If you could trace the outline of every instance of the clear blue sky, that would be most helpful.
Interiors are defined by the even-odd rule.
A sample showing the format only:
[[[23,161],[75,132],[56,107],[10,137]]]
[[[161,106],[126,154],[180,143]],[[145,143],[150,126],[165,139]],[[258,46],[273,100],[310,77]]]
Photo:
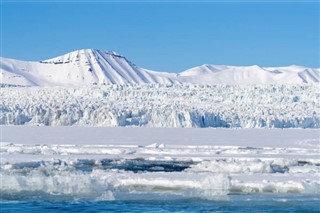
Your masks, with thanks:
[[[278,3],[230,3],[215,2],[207,3],[181,3],[177,2],[157,3],[109,3],[69,3],[21,3],[4,1],[2,5],[2,57],[39,61],[60,55],[78,49],[89,48],[113,50],[125,56],[138,66],[153,70],[177,72],[206,63],[211,64],[242,65],[281,66],[295,64],[313,67],[319,67],[319,3],[314,2]]]

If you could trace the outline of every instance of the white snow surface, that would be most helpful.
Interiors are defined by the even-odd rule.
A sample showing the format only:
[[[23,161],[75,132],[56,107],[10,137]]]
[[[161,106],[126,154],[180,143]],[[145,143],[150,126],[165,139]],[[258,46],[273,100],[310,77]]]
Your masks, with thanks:
[[[0,119],[1,136],[0,153],[0,195],[2,200],[24,200],[33,198],[47,200],[90,200],[205,199],[210,200],[227,199],[230,194],[288,193],[301,194],[320,194],[320,118],[319,69],[298,66],[278,67],[204,65],[190,69],[178,74],[151,71],[138,67],[117,53],[90,49],[73,51],[68,54],[40,62],[27,62],[11,59],[1,58]],[[137,128],[133,127],[163,127],[159,128]],[[195,128],[191,127],[212,127],[208,128]]]
[[[320,194],[320,164],[319,153],[320,143],[318,130],[304,129],[239,129],[235,130],[223,129],[135,128],[79,127],[48,127],[2,126],[0,177],[1,181],[1,199],[26,199],[35,196],[39,199],[68,200],[103,200],[162,199],[203,199],[212,200],[228,199],[229,194],[274,193],[281,194]]]
[[[0,125],[37,125],[60,126],[133,126],[156,127],[212,127],[235,128],[319,128],[320,124],[319,111],[319,85],[213,85],[175,84],[171,85],[157,84],[136,84],[134,85],[110,85],[78,88],[42,87],[6,87],[0,89],[1,101],[0,105],[1,109],[0,120]]]
[[[163,84],[182,83],[205,84],[298,84],[303,84],[318,83],[320,80],[320,69],[293,65],[285,67],[260,67],[256,65],[250,66],[237,66],[215,65],[204,64],[204,65],[192,68],[178,74],[152,71],[138,67],[124,57],[114,52],[91,49],[82,49],[54,58],[38,62],[31,62],[15,60],[1,57],[1,70],[0,75],[2,84],[11,85],[36,86],[74,86],[114,84],[143,83],[159,83]]]
[[[51,59],[38,62],[27,62],[4,58],[1,59],[1,76],[3,84],[16,85],[39,86],[78,86],[98,84],[116,84],[139,83],[173,83],[170,79],[156,75],[146,70],[136,66],[124,57],[114,52],[96,50],[92,49],[82,49]]]

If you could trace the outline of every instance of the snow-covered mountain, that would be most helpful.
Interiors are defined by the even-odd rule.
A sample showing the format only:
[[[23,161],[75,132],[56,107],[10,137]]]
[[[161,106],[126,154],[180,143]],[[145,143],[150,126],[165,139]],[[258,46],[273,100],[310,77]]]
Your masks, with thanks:
[[[67,86],[72,85],[109,84],[145,83],[171,83],[171,79],[158,75],[136,66],[124,57],[114,52],[103,51],[90,49],[82,49],[54,58],[38,62],[28,62],[11,59],[2,58],[1,67],[2,83],[4,84],[40,86]]]
[[[309,68],[301,66],[294,65],[286,67],[260,67],[256,65],[250,66],[236,66],[214,65],[205,64],[201,66],[195,67],[180,73],[179,78],[179,82],[190,82],[200,84],[232,84],[230,85],[239,84],[291,84],[312,83],[316,83],[320,81],[320,69]]]
[[[309,68],[300,66],[276,67],[242,66],[209,65],[207,64],[192,68],[178,74],[152,71],[138,67],[124,57],[114,52],[104,51],[92,49],[82,49],[54,58],[38,62],[28,62],[5,58],[1,58],[1,71],[0,75],[2,84],[33,86],[80,86],[98,84],[113,84],[158,83],[162,84],[181,83],[210,84],[290,84],[313,83],[320,82],[320,69]]]

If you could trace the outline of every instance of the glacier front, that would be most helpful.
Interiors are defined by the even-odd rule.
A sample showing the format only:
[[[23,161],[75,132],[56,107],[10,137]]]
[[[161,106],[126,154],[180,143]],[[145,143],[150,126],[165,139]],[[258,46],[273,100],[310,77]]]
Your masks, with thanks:
[[[319,85],[315,84],[303,85],[207,85],[185,84],[133,84],[117,85],[110,85],[72,88],[52,87],[1,87],[1,106],[0,125],[35,125],[58,126],[131,126],[158,127],[178,127],[251,128],[319,128],[320,124],[319,113]]]

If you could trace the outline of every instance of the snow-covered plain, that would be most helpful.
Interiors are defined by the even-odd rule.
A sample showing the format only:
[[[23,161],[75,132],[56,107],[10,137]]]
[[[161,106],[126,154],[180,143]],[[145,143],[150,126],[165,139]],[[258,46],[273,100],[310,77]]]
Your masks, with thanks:
[[[294,65],[285,67],[261,67],[256,65],[250,66],[238,66],[216,65],[206,64],[192,68],[177,74],[173,73],[151,71],[137,66],[119,54],[112,51],[105,51],[93,49],[83,49],[71,52],[61,56],[39,62],[20,61],[15,59],[1,58],[0,67],[0,75],[1,83],[5,84],[31,86],[80,86],[112,84],[155,83],[167,84],[176,83],[211,84],[245,85],[258,84],[311,84],[320,82],[320,69]]]
[[[110,85],[91,87],[64,88],[54,87],[6,87],[0,89],[1,105],[0,125],[34,125],[63,126],[123,126],[166,127],[214,127],[237,128],[319,128],[320,124],[319,111],[319,85],[205,85],[181,84],[165,85],[161,84],[137,84],[133,85]]]
[[[220,199],[228,199],[228,194],[259,193],[289,193],[320,194],[320,186],[319,131],[310,129],[192,129],[170,128],[117,128],[95,127],[41,127],[19,126],[2,126],[1,159],[1,198],[11,200],[36,198],[54,200],[76,200],[81,199],[90,200],[173,199],[196,198],[213,200]]]

